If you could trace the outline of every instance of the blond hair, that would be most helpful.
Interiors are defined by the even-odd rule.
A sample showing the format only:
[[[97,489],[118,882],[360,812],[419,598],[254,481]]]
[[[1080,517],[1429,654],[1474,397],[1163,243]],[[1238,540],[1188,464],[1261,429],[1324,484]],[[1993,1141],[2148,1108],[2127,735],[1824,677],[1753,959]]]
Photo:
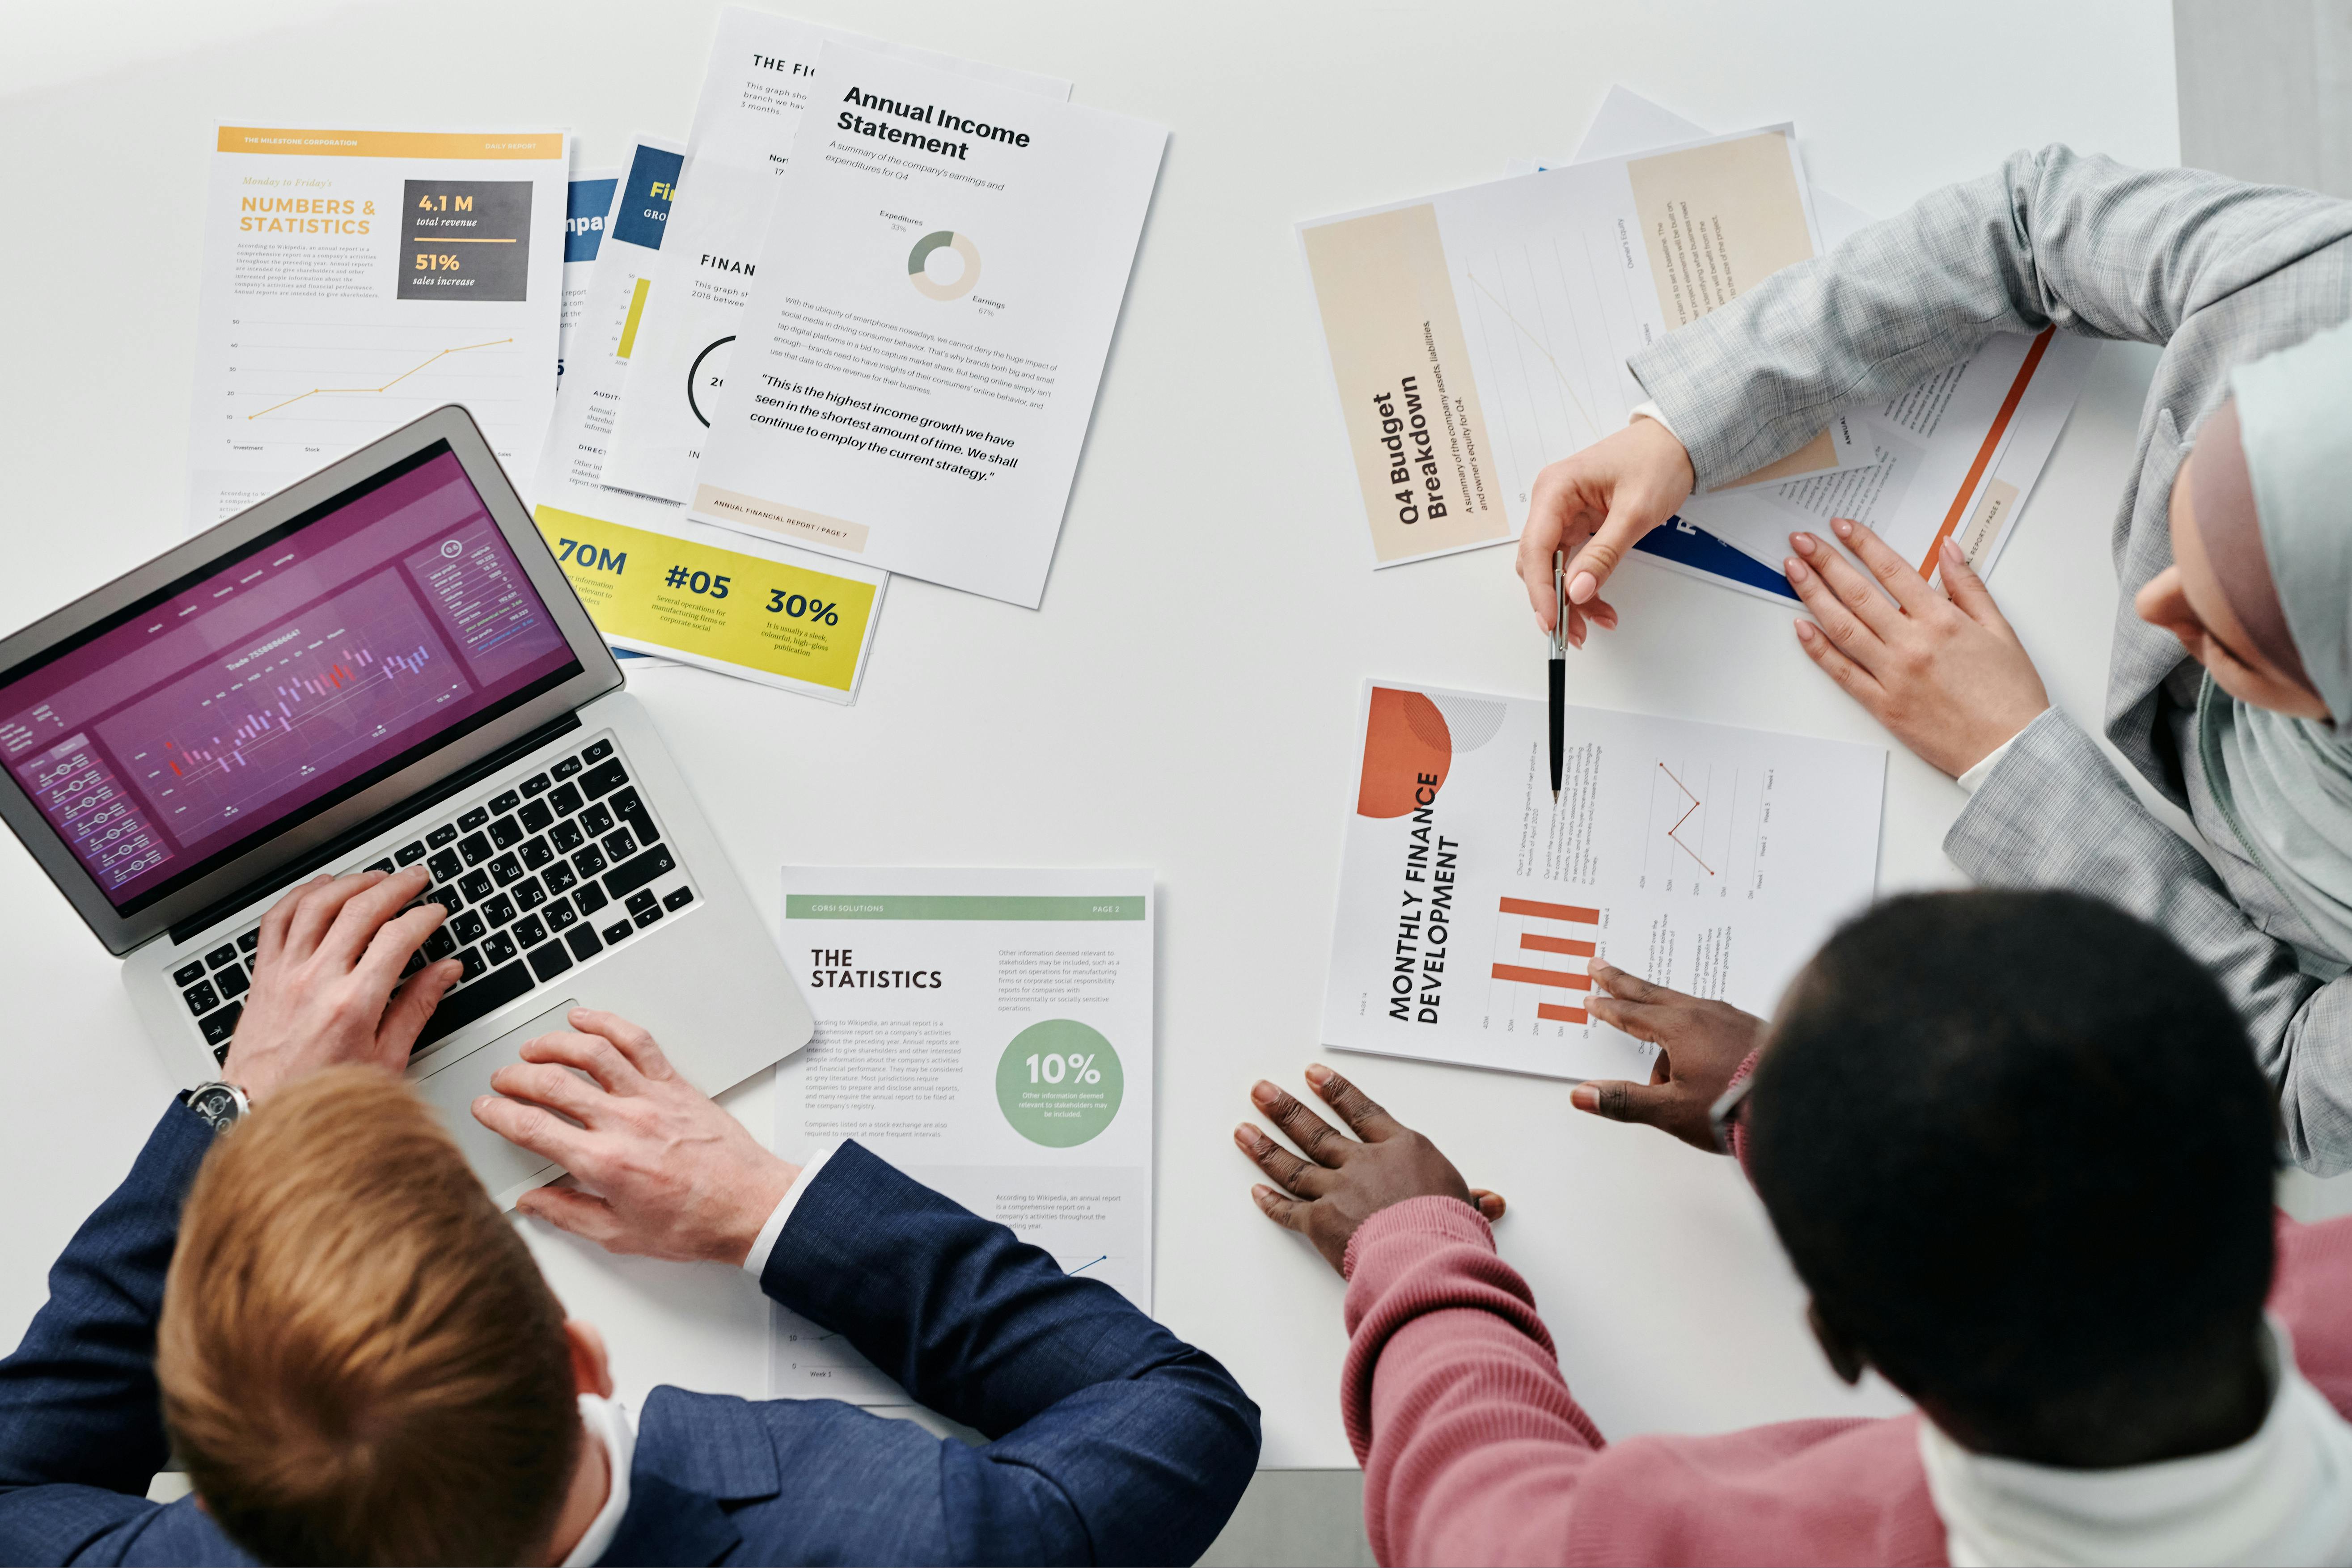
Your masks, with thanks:
[[[321,1073],[275,1094],[208,1152],[184,1211],[158,1331],[157,1373],[173,1445],[208,1510],[233,1539],[268,1563],[511,1563],[548,1543],[583,1438],[562,1310],[521,1240],[472,1174],[455,1143],[403,1083],[375,1069],[352,1066]]]

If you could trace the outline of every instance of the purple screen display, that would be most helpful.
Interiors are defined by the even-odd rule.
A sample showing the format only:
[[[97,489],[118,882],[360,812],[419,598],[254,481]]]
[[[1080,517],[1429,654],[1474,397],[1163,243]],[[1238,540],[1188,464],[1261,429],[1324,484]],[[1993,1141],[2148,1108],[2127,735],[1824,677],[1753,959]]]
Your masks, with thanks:
[[[453,454],[443,452],[0,688],[0,759],[118,908],[261,835],[316,800],[573,662],[566,641]]]

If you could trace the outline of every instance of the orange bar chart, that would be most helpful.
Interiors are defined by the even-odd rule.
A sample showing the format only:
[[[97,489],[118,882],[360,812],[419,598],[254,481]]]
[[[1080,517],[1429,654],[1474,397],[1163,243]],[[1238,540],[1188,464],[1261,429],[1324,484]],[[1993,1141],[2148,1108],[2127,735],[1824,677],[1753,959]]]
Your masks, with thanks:
[[[1539,1004],[1536,1010],[1538,1019],[1580,1025],[1588,1022],[1588,1015],[1584,1009],[1551,1004]]]
[[[1600,912],[1597,909],[1506,897],[1499,900],[1500,912],[1550,919],[1570,923],[1596,926],[1600,923]]]
[[[1557,938],[1529,933],[1521,935],[1521,949],[1572,956],[1591,957],[1595,952],[1595,945],[1591,942],[1573,939]]]
[[[1523,984],[1581,991],[1589,990],[1591,984],[1590,976],[1584,973],[1496,963],[1492,971],[1494,979]]]

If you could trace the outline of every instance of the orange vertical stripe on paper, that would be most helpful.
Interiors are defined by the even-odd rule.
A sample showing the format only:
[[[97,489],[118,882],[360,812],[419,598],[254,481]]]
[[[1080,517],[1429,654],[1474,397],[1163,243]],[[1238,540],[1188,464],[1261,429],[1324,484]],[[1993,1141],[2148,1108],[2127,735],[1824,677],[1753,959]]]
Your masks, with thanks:
[[[1966,510],[2054,333],[2054,328],[2046,328],[2034,340],[1941,526],[1918,568],[1922,575],[1932,578],[1941,544],[1949,537]]]
[[[1582,1025],[1588,1021],[1588,1014],[1582,1009],[1549,1004],[1539,1004],[1537,1008],[1538,1019]]]
[[[1493,966],[1493,978],[1510,982],[1577,990],[1589,990],[1591,983],[1588,974],[1497,963]]]
[[[1513,898],[1504,898],[1499,900],[1499,910],[1504,913],[1535,916],[1581,924],[1597,926],[1600,913],[1597,909],[1557,904]]]
[[[1520,944],[1523,949],[1575,956],[1591,957],[1595,952],[1595,944],[1590,942],[1523,933]]]

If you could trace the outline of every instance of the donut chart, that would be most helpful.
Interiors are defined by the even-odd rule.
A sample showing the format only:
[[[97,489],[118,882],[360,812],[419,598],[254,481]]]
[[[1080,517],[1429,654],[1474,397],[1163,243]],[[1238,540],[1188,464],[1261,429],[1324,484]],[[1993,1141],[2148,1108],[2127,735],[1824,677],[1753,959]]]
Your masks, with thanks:
[[[937,300],[951,300],[968,294],[977,282],[982,264],[978,249],[966,236],[943,229],[928,234],[916,242],[909,253],[908,267],[909,280],[920,293]],[[964,264],[961,274],[954,282],[943,283],[931,279],[927,272],[927,262],[933,252],[943,247],[952,249]]]

